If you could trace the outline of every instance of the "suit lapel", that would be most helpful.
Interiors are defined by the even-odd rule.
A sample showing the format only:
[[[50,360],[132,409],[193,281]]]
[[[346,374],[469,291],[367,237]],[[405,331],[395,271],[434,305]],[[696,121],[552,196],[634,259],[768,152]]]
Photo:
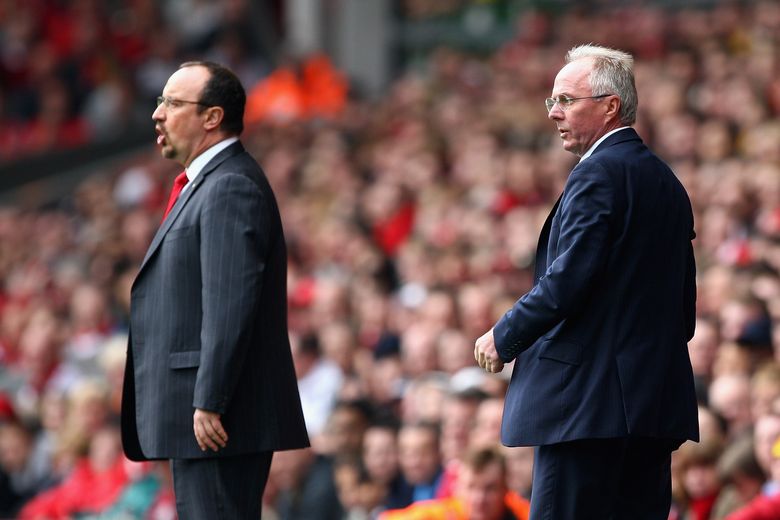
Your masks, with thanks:
[[[229,146],[212,159],[203,169],[190,186],[186,187],[183,193],[177,201],[155,235],[139,268],[139,273],[144,267],[159,247],[164,237],[187,203],[193,196],[208,175],[220,165],[223,161],[232,156],[243,152],[245,150],[239,141]]]
[[[201,173],[186,189],[174,205],[170,212],[161,225],[154,237],[148,249],[144,259],[141,265],[141,269],[157,249],[173,223],[187,202],[203,182],[204,177]]]
[[[547,270],[547,255],[549,244],[549,239],[552,223],[562,198],[562,194],[560,194],[553,207],[547,217],[540,234],[536,252],[534,268],[534,285],[536,285]]]
[[[536,285],[545,273],[548,267],[547,263],[548,261],[549,242],[552,223],[562,198],[563,192],[557,199],[544,224],[541,232],[537,246],[534,269],[534,285]],[[634,129],[630,127],[613,134],[606,138],[594,151],[591,157],[597,153],[604,150],[613,145],[622,142],[632,140],[642,140]]]

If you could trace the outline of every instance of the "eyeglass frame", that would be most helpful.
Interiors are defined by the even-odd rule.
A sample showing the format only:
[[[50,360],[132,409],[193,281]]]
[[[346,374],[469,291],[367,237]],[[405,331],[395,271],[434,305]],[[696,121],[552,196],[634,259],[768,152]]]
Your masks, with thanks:
[[[164,104],[166,109],[174,108],[180,105],[176,104],[194,104],[207,107],[212,106],[208,104],[201,101],[194,101],[184,100],[163,96],[156,97],[157,107]]]
[[[615,94],[601,94],[601,95],[577,97],[571,97],[563,95],[559,95],[557,99],[550,97],[545,99],[545,106],[549,114],[557,103],[564,112],[574,101],[586,99],[598,99],[610,96]]]

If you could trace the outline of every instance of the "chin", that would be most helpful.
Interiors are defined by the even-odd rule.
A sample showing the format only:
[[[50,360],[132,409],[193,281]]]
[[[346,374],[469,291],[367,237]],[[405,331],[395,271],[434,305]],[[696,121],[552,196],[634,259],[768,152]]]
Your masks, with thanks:
[[[563,147],[566,151],[578,156],[583,156],[581,155],[585,152],[579,148],[576,143],[569,142],[565,142]]]

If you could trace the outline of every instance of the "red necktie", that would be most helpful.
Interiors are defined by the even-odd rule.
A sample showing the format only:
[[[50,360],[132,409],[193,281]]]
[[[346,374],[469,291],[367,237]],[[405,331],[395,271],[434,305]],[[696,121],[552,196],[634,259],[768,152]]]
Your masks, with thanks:
[[[163,216],[163,222],[171,210],[179,196],[183,188],[187,184],[188,180],[185,170],[175,178],[173,186],[171,191],[166,209]]]

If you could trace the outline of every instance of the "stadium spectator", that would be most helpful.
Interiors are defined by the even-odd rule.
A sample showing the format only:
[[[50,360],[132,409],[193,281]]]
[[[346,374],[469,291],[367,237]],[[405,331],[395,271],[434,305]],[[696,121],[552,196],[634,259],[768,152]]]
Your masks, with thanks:
[[[504,408],[504,399],[501,397],[491,397],[479,403],[475,416],[475,421],[470,440],[470,446],[475,447],[486,447],[495,445],[500,443],[500,438],[502,419]]]
[[[113,427],[107,427],[96,432],[89,443],[88,455],[79,458],[70,474],[61,484],[37,496],[23,507],[18,517],[25,519],[44,518],[63,518],[77,514],[90,514],[99,513],[108,508],[116,501],[129,481],[129,463],[121,454],[119,431]]]
[[[750,381],[747,376],[733,375],[724,375],[715,379],[710,386],[709,393],[709,402],[713,410],[718,413],[729,423],[729,437],[735,438],[749,428],[752,422],[750,403]]]
[[[412,487],[405,481],[400,472],[398,448],[398,427],[391,423],[385,424],[378,422],[369,426],[364,436],[362,458],[367,472],[371,479],[384,487],[384,500],[382,505],[383,509],[394,509],[404,507],[410,503],[412,498]]]
[[[751,382],[751,409],[753,420],[756,421],[764,415],[772,412],[773,403],[780,398],[780,364],[774,361],[765,364],[758,369],[752,377]]]
[[[459,345],[485,331],[532,284],[531,260],[536,238],[572,163],[553,137],[540,102],[546,96],[563,48],[593,39],[634,52],[640,103],[637,125],[646,142],[668,160],[690,194],[695,213],[698,296],[697,332],[689,347],[697,379],[702,443],[723,443],[725,456],[752,429],[759,465],[768,476],[776,418],[766,408],[775,390],[759,361],[768,361],[767,337],[776,361],[780,359],[780,147],[780,76],[775,56],[780,34],[780,7],[774,1],[671,7],[648,3],[550,13],[540,10],[519,15],[517,35],[486,59],[452,49],[438,48],[427,57],[424,75],[410,69],[392,81],[385,94],[371,100],[347,99],[340,116],[246,126],[245,145],[264,165],[279,198],[289,249],[290,328],[295,338],[317,336],[323,357],[339,365],[329,384],[338,400],[367,399],[375,409],[405,423],[406,414],[439,422],[443,466],[463,458],[474,432],[473,416],[450,403],[451,391],[477,391],[503,398],[507,379],[464,369]],[[117,159],[42,207],[29,204],[27,194],[0,210],[0,388],[50,467],[52,481],[67,477],[84,452],[83,429],[72,426],[76,416],[88,417],[99,430],[116,418],[116,375],[121,370],[129,308],[129,286],[159,223],[174,171],[151,150]],[[264,78],[273,69],[266,55],[243,37],[230,40],[231,9],[246,10],[246,0],[211,2],[222,10],[191,40],[171,31],[164,2],[113,3],[12,0],[0,20],[0,161],[31,152],[30,127],[40,119],[42,93],[47,93],[48,138],[75,120],[74,139],[107,137],[141,112],[146,125],[167,62],[196,47],[199,56],[226,56],[247,81]],[[314,452],[279,454],[273,461],[289,473],[265,499],[284,518],[338,518],[342,513],[333,479],[332,444],[325,443]],[[394,434],[371,425],[360,442],[337,437],[357,451],[373,480],[388,479],[373,461],[373,449],[393,451]],[[529,451],[506,454],[511,489],[528,494]],[[160,486],[153,510],[171,512],[164,472],[159,467],[122,487]],[[104,390],[79,413],[70,409],[71,400],[86,379]],[[720,409],[738,426],[727,438]],[[725,481],[736,486],[741,470],[734,469]],[[722,384],[735,376],[741,382],[724,392]],[[761,483],[768,492],[775,486],[767,475]],[[706,406],[709,393],[726,395]],[[0,506],[4,487],[0,471]]]
[[[762,494],[771,495],[778,493],[780,490],[780,481],[773,476],[773,466],[774,464],[773,447],[777,439],[780,438],[780,416],[772,414],[768,414],[759,418],[755,423],[754,432],[754,452],[757,461],[767,478],[762,488]]]
[[[780,493],[775,493],[769,495],[763,494],[755,498],[745,506],[727,517],[726,520],[771,520],[780,516]],[[780,441],[775,441],[772,449],[773,465],[777,465],[780,454]]]
[[[711,518],[715,520],[721,519],[738,509],[743,507],[760,494],[762,485],[766,477],[755,457],[752,436],[744,436],[726,447],[718,462],[718,473],[723,486],[716,502],[713,507]]]
[[[496,449],[484,448],[470,452],[465,458],[462,469],[458,476],[457,488],[453,497],[416,502],[405,509],[388,511],[378,517],[382,520],[413,520],[417,519],[438,520],[527,520],[529,516],[529,503],[508,489],[506,482],[506,467],[502,454]]]
[[[437,495],[443,473],[440,452],[439,430],[436,424],[420,422],[421,423],[405,424],[400,429],[398,442],[399,448],[399,460],[402,476],[412,487],[411,502],[434,499]]]
[[[368,520],[375,517],[381,509],[386,490],[385,486],[379,482],[372,479],[362,462],[359,458],[348,457],[336,460],[333,471],[340,503],[345,512],[344,519],[349,520]]]
[[[318,336],[310,334],[300,337],[295,334],[291,334],[291,348],[307,430],[313,442],[323,431],[336,401],[342,382],[342,375],[337,365],[321,355]]]
[[[333,464],[331,459],[315,454],[311,449],[280,452],[274,455],[263,507],[273,510],[281,519],[308,518],[320,518],[324,520],[341,520],[344,513],[339,500],[333,473]]]
[[[8,421],[0,425],[0,467],[9,479],[10,488],[13,498],[3,505],[3,509],[8,513],[13,513],[17,507],[55,483],[50,460],[35,451],[34,446],[34,437],[28,429],[18,422]]]
[[[533,469],[534,451],[532,447],[503,447],[505,457],[507,466],[507,482],[509,489],[526,499],[530,499],[532,488],[532,477]]]
[[[682,490],[687,515],[683,518],[691,518],[691,520],[708,520],[712,512],[721,489],[721,483],[717,468],[717,462],[722,450],[721,445],[687,442],[680,449],[680,464],[679,469],[681,476]]]

